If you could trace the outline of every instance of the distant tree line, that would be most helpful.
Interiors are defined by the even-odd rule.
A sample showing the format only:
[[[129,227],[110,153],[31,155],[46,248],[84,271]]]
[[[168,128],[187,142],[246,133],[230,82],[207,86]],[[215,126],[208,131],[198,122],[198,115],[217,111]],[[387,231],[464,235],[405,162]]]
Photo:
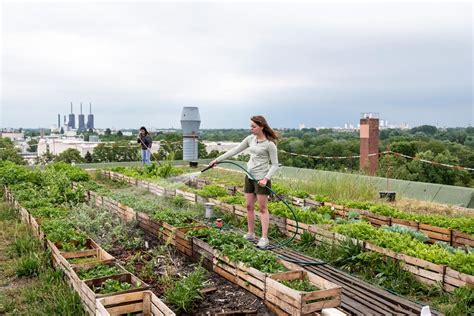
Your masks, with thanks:
[[[379,160],[378,176],[417,181],[474,187],[473,172],[436,166],[418,161],[422,159],[447,164],[474,168],[474,127],[439,129],[433,126],[426,125],[407,130],[387,129],[381,131],[379,151],[389,150],[417,158],[412,160],[392,155],[382,155]],[[279,131],[281,138],[277,148],[285,151],[298,154],[329,157],[340,156],[346,157],[359,155],[359,132],[345,132],[329,129],[286,129]],[[140,147],[134,143],[136,136],[126,136],[110,133],[100,140],[114,141],[116,143],[100,144],[83,158],[77,150],[70,149],[56,156],[48,152],[38,158],[38,163],[47,163],[51,161],[86,162],[138,161],[140,157]],[[359,159],[318,159],[291,155],[280,152],[279,157],[281,163],[286,166],[355,173],[359,173]],[[198,147],[199,159],[214,158],[221,154],[218,150],[207,154],[203,141],[228,141],[239,142],[251,133],[246,129],[220,129],[218,130],[202,130]],[[152,158],[160,161],[172,158],[180,161],[183,156],[181,133],[158,133],[152,135],[154,141],[161,141],[160,149]],[[0,148],[0,159],[24,162],[9,139],[1,139]],[[241,156],[239,160],[246,160],[249,156]],[[33,149],[36,144],[32,142],[29,147]]]

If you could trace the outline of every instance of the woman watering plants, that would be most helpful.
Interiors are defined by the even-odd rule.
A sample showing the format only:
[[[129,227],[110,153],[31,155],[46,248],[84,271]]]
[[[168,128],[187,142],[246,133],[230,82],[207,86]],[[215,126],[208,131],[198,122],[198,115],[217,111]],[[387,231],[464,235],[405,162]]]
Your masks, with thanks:
[[[209,163],[209,166],[214,166],[218,163],[239,153],[248,148],[250,153],[250,159],[247,164],[247,171],[258,181],[254,181],[246,175],[244,189],[246,199],[248,231],[244,236],[247,240],[253,240],[255,237],[254,229],[255,219],[254,205],[256,200],[258,201],[261,215],[262,232],[262,236],[257,245],[260,249],[268,246],[269,242],[268,238],[269,216],[267,203],[270,192],[266,186],[271,187],[271,178],[278,169],[278,160],[276,144],[278,137],[274,130],[269,126],[266,120],[263,116],[253,116],[250,120],[251,135],[247,137],[237,146]]]
[[[143,125],[140,129],[140,132],[136,142],[141,144],[142,161],[142,165],[146,164],[150,164],[150,157],[151,153],[150,149],[152,145],[152,140],[147,130]]]

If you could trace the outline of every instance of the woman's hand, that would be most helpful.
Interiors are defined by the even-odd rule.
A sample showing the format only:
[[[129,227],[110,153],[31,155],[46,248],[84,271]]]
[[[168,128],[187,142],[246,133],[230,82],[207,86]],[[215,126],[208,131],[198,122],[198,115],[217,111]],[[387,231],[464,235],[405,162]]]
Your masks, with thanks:
[[[258,181],[259,186],[264,187],[265,187],[268,181],[268,179],[266,178],[261,179],[263,180]]]
[[[217,163],[217,160],[214,160],[210,162],[209,165],[210,167],[214,167]]]

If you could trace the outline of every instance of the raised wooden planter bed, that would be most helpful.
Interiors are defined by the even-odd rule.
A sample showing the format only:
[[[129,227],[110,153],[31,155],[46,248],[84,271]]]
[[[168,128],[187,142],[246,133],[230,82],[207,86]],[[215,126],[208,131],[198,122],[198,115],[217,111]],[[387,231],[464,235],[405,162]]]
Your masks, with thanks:
[[[96,302],[96,316],[124,315],[133,314],[157,316],[173,316],[176,314],[169,308],[154,294],[151,291],[147,290],[133,293],[120,294],[97,299]]]
[[[149,289],[148,285],[130,273],[122,274],[87,280],[83,281],[78,281],[80,285],[80,290],[79,294],[83,303],[86,307],[88,311],[96,311],[96,299],[117,295],[122,294],[137,292]],[[100,287],[107,279],[112,279],[132,284],[132,288],[125,290],[112,293],[104,294],[95,293],[94,288]]]
[[[340,305],[341,299],[341,287],[314,274],[303,270],[278,273],[269,275],[266,279],[265,299],[272,304],[277,306],[284,311],[291,315],[312,315],[316,312],[320,311],[324,308],[336,307]],[[290,281],[299,279],[301,280],[306,279],[320,290],[309,292],[303,292],[292,289],[281,283],[280,281],[286,280]]]
[[[110,262],[115,260],[113,256],[109,254],[104,250],[92,239],[87,239],[87,250],[67,252],[60,250],[57,243],[53,244],[56,248],[53,252],[59,251],[59,255],[63,257],[63,258],[67,260],[71,267],[79,267],[85,263],[96,263],[94,264],[101,263]],[[88,262],[76,263],[71,263],[70,260],[72,259],[86,259]]]
[[[101,264],[106,265],[112,267],[112,266],[117,268],[120,272],[113,275],[123,274],[127,274],[129,272],[119,264],[114,260],[114,261],[105,262],[99,263],[86,263],[79,265],[73,267],[75,281],[82,280],[84,281],[88,279],[84,279],[80,278],[79,273],[80,272],[84,270],[88,270],[93,268]]]
[[[210,245],[203,241],[193,236],[192,241],[192,253],[193,259],[197,261],[202,260],[202,265],[208,269],[208,270],[212,271],[213,269],[214,255],[215,257],[216,252]]]
[[[188,256],[191,257],[193,256],[193,239],[189,237],[186,235],[188,231],[192,230],[208,228],[207,226],[201,225],[197,225],[199,226],[189,227],[182,227],[176,228],[174,236],[175,238],[175,246],[179,251]]]

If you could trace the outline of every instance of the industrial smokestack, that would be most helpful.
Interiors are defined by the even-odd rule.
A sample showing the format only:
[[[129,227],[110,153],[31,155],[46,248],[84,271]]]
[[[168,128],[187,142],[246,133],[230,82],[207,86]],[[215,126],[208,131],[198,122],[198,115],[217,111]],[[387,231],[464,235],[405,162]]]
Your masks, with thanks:
[[[58,120],[57,123],[58,121],[57,128],[60,129],[60,115],[59,113],[57,117]]]
[[[91,101],[90,104],[90,114],[88,115],[87,128],[90,129],[94,129],[94,115],[92,114]]]
[[[71,101],[71,114],[69,114],[69,120],[68,125],[71,129],[75,129],[75,115],[73,113],[73,106]]]
[[[82,101],[80,104],[80,114],[78,116],[78,130],[82,131],[86,129],[85,122],[85,116],[86,115],[82,114]]]

